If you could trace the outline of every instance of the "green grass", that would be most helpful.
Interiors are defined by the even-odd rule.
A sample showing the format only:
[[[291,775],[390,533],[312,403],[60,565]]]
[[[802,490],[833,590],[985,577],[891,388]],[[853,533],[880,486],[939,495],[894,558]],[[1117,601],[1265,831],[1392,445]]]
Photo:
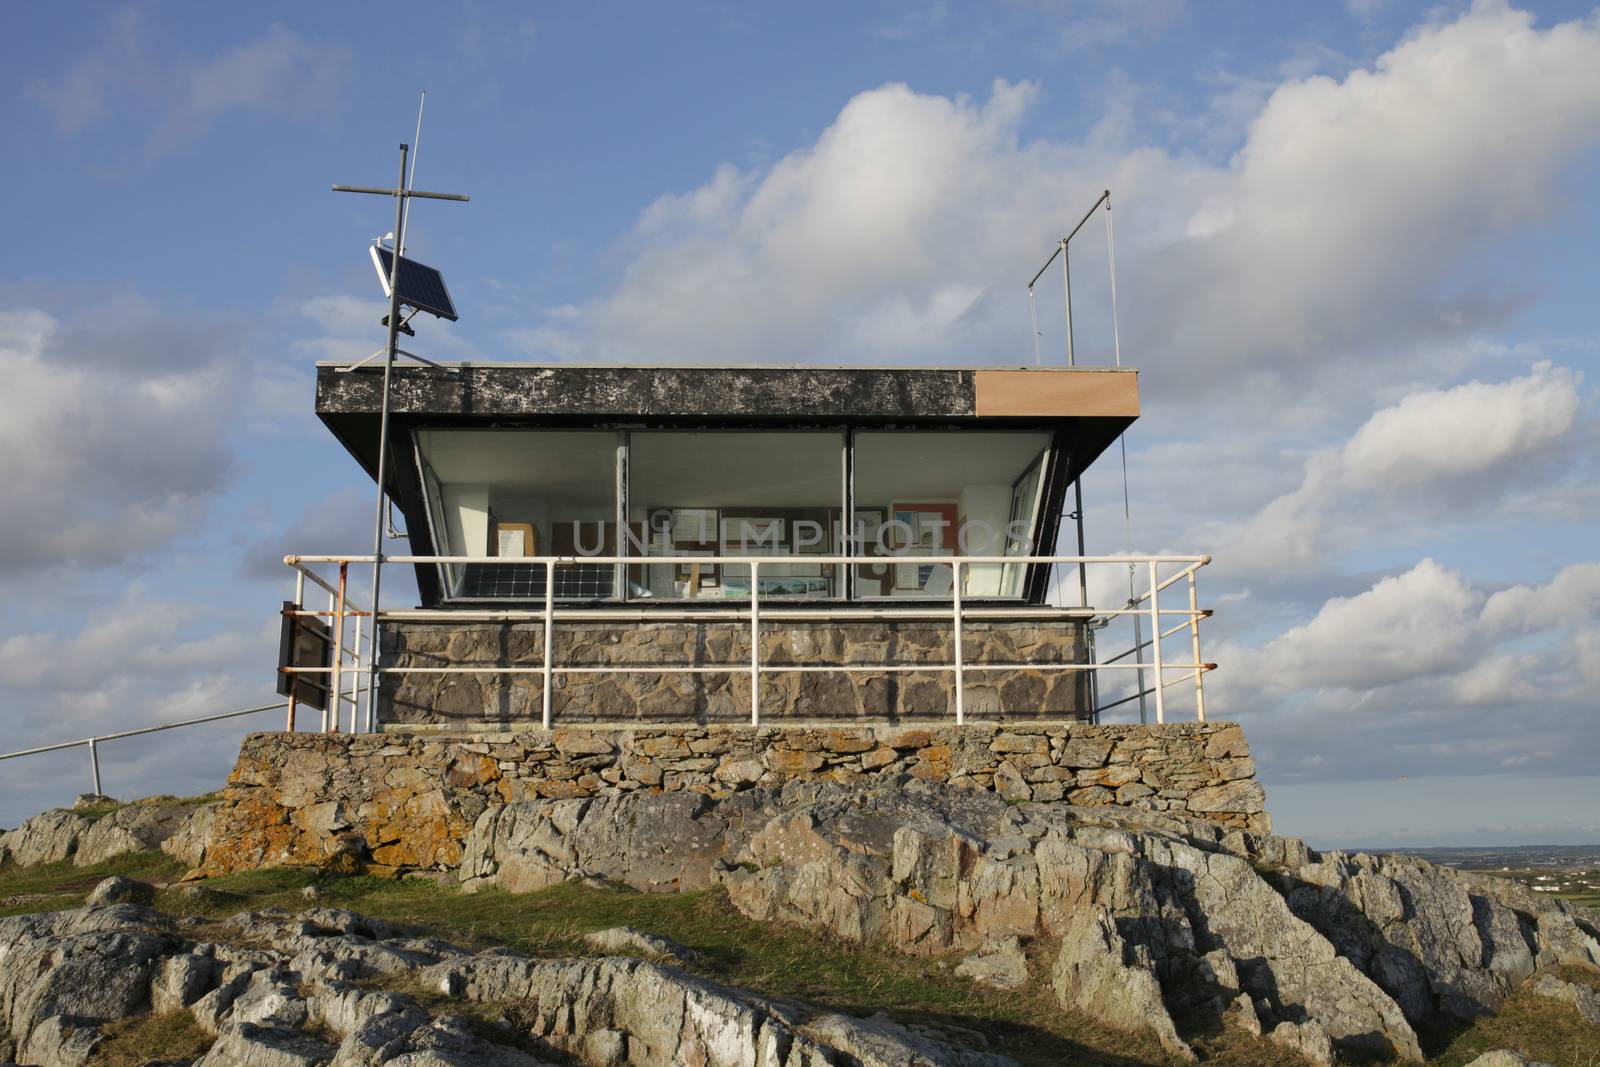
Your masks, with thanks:
[[[0,916],[78,907],[98,882],[115,874],[153,883],[163,883],[181,876],[184,871],[182,864],[161,852],[126,854],[91,866],[75,867],[70,860],[29,867],[20,867],[9,864],[0,868]]]
[[[1082,1064],[1109,1067],[1174,1064],[1152,1041],[1125,1035],[1060,1008],[1049,991],[1049,959],[1032,960],[1035,980],[1025,991],[999,992],[952,975],[957,957],[910,957],[875,946],[852,945],[813,931],[745,919],[719,891],[653,895],[564,884],[522,896],[491,889],[471,895],[426,881],[331,875],[300,869],[269,869],[209,880],[209,894],[193,895],[176,885],[157,892],[156,906],[172,914],[217,917],[274,906],[298,911],[312,905],[300,893],[309,884],[323,888],[316,905],[345,907],[378,919],[404,924],[474,949],[502,944],[539,956],[593,955],[581,939],[589,931],[625,924],[672,938],[701,954],[691,969],[704,976],[773,997],[796,998],[859,1016],[883,1011],[903,1022],[925,1022],[982,1033],[992,1049],[1031,1065]],[[1600,1067],[1600,1034],[1564,1006],[1519,993],[1499,1016],[1438,1040],[1438,1067],[1458,1067],[1490,1048],[1510,1047],[1553,1064]],[[115,873],[160,882],[179,877],[182,867],[162,854],[142,854],[83,869],[65,863],[31,868],[0,867],[0,899],[7,914],[75,906],[99,879]],[[1290,1061],[1273,1046],[1225,1030],[1198,1035],[1192,1040],[1205,1062],[1245,1067],[1277,1067]],[[501,1016],[516,1022],[516,1006],[485,1005],[474,1011],[492,1028]],[[1565,977],[1600,984],[1600,976],[1574,970]]]

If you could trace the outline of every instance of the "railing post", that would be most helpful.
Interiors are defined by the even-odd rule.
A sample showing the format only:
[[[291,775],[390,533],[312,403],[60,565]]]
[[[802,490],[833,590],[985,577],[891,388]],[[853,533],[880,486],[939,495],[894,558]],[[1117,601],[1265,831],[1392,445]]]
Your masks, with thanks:
[[[1198,601],[1195,572],[1191,570],[1188,575],[1189,613],[1192,653],[1195,666],[1194,678],[1197,721],[1206,722],[1203,682],[1204,665],[1201,660],[1201,645],[1199,633],[1199,618]]]
[[[963,644],[962,577],[962,563],[958,559],[952,561],[952,631],[954,662],[954,704],[956,725],[964,724],[964,667]]]
[[[1161,622],[1159,610],[1158,573],[1158,565],[1153,559],[1147,562],[1149,578],[1150,618],[1152,633],[1152,664],[1154,676],[1154,690],[1157,724],[1164,723],[1164,678],[1162,666],[1161,639]]]
[[[759,563],[753,561],[750,565],[751,587],[751,625],[750,629],[751,659],[751,725],[758,727],[760,723],[760,683],[759,608]]]
[[[542,709],[542,727],[548,731],[552,726],[553,691],[553,663],[554,587],[555,559],[546,560],[546,586],[543,613]]]
[[[96,740],[92,738],[88,738],[87,743],[91,765],[93,792],[97,795],[102,795],[101,779]]]
[[[357,613],[354,626],[353,643],[354,669],[351,673],[350,708],[350,733],[365,732],[364,717],[360,716],[361,708],[359,678],[361,663],[361,650],[364,618]]]
[[[338,733],[342,699],[343,645],[348,562],[341,561],[339,568],[338,590],[333,618],[334,628],[334,641],[331,673],[328,680],[328,697],[327,701],[329,708],[325,728]]]
[[[287,701],[287,732],[294,732],[296,728],[296,721],[298,676],[291,676],[290,691]],[[303,610],[305,575],[302,565],[297,563],[294,567],[295,573],[295,590],[293,600],[294,611]]]

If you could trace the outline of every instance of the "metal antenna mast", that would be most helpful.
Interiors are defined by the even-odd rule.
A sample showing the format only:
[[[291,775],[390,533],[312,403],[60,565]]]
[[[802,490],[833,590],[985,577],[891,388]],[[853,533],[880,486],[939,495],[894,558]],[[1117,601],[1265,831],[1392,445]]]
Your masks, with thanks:
[[[392,371],[398,350],[398,337],[401,327],[400,309],[401,301],[400,269],[409,201],[414,198],[420,198],[466,202],[470,197],[460,194],[417,191],[410,187],[407,171],[408,145],[402,143],[399,147],[399,171],[397,187],[391,188],[333,185],[333,191],[388,196],[395,199],[396,208],[393,257],[388,282],[390,305],[386,321],[388,332],[382,383],[378,452],[376,463],[376,502],[375,507],[371,604],[373,613],[371,671],[368,690],[374,700],[379,691],[379,658],[377,654],[383,549]]]
[[[1120,330],[1118,318],[1115,267],[1114,236],[1110,190],[1106,188],[1069,234],[1058,241],[1051,255],[1027,285],[1031,326],[1034,337],[1035,363],[1039,363],[1039,333],[1034,294],[1035,285],[1059,255],[1062,259],[1065,312],[1065,341],[1068,366],[1076,366],[1069,249],[1070,242],[1101,206],[1105,207],[1109,284],[1113,331],[1114,363],[1120,369]],[[1076,521],[1079,556],[1086,555],[1081,479],[1074,479],[1075,511],[1072,516]],[[1118,436],[1123,462],[1123,487],[1126,537],[1131,555],[1131,517],[1128,504],[1125,436]],[[1141,723],[1147,718],[1142,670],[1137,672]],[[1079,563],[1080,604],[1087,607],[1086,567]],[[1143,643],[1140,616],[1133,614],[1135,657]],[[1133,599],[1133,566],[1129,564],[1130,605]]]

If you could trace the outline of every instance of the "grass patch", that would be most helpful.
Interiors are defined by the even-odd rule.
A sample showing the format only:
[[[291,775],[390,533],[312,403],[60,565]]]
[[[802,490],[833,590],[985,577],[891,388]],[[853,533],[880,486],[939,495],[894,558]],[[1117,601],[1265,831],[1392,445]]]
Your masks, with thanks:
[[[1434,1061],[1440,1067],[1462,1067],[1484,1053],[1498,1049],[1510,1049],[1531,1060],[1569,1067],[1600,1067],[1600,1029],[1586,1023],[1575,1008],[1534,994],[1527,990],[1519,990],[1510,997],[1497,1016],[1478,1020],[1453,1038]],[[1582,981],[1595,982],[1594,978],[1585,972]],[[1574,981],[1576,975],[1561,973],[1562,977]]]
[[[146,882],[161,883],[180,877],[186,868],[180,862],[160,852],[126,854],[89,866],[77,867],[69,860],[27,867],[8,864],[0,868],[0,916],[13,915],[81,906],[88,893],[101,881],[113,875],[121,875]]]
[[[214,1039],[201,1028],[189,1011],[176,1011],[163,1014],[136,1016],[109,1024],[102,1028],[104,1039],[89,1062],[97,1067],[137,1067],[157,1061],[174,1061],[185,1062],[198,1058],[209,1049]]]

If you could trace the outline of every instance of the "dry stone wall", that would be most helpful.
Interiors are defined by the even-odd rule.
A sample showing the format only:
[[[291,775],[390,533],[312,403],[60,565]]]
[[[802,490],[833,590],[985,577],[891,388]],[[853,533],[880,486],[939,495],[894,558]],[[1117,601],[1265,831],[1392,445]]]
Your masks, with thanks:
[[[1242,731],[1229,723],[1138,725],[971,723],[963,726],[700,726],[635,728],[581,727],[470,735],[386,734],[346,735],[263,733],[248,736],[217,812],[202,869],[211,875],[280,864],[392,870],[456,868],[473,824],[490,807],[530,799],[590,797],[637,791],[702,793],[716,798],[801,780],[892,781],[905,777],[995,792],[1010,801],[1062,802],[1083,807],[1117,806],[1169,813],[1261,833],[1271,831],[1263,793]]]
[[[552,694],[552,713],[560,722],[738,722],[750,716],[748,623],[713,620],[558,623],[553,637],[554,661],[558,666],[734,666],[731,673],[573,674],[557,677]],[[761,700],[763,719],[932,721],[952,717],[954,679],[949,671],[903,672],[865,670],[763,674]],[[853,665],[912,666],[949,664],[953,657],[950,625],[934,621],[785,620],[782,628],[768,627],[761,635],[763,665]],[[379,720],[386,723],[538,722],[542,712],[541,674],[386,674],[380,693]],[[542,623],[402,622],[385,625],[381,659],[383,667],[539,667],[543,661]],[[963,697],[967,716],[1045,719],[1087,718],[1089,709],[1086,671],[968,671]],[[963,656],[965,664],[1087,663],[1083,626],[1073,621],[980,620],[963,625]]]

